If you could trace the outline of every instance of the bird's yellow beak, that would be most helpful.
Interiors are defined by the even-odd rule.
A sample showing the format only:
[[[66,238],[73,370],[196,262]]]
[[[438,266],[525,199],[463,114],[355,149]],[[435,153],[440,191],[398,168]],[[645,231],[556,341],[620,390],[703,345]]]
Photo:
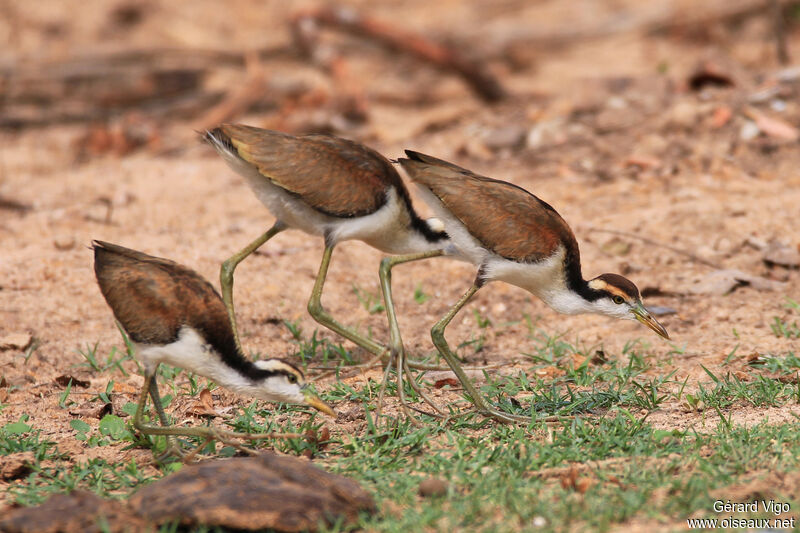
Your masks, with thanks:
[[[637,320],[654,331],[660,336],[667,340],[670,338],[667,331],[647,310],[641,302],[631,310]]]
[[[332,417],[336,417],[335,411],[329,406],[325,403],[309,389],[304,389],[303,392],[305,399],[306,403],[312,407]]]

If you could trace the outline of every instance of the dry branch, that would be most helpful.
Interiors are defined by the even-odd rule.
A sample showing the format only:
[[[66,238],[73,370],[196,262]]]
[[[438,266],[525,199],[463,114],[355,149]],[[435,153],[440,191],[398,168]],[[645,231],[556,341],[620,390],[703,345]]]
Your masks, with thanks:
[[[207,110],[221,99],[222,93],[205,89],[205,79],[210,72],[222,66],[239,66],[244,64],[244,55],[239,52],[168,49],[151,50],[126,50],[107,53],[84,53],[62,61],[27,59],[23,61],[0,60],[0,128],[15,128],[65,122],[103,120],[131,109],[153,116],[190,117]],[[292,53],[287,47],[259,50],[256,54],[258,58],[288,56]]]
[[[443,70],[454,72],[461,76],[482,99],[489,102],[495,102],[503,99],[507,94],[498,80],[480,62],[469,59],[457,50],[435,42],[419,34],[396,29],[394,26],[360,14],[349,8],[324,7],[299,13],[292,20],[292,30],[297,44],[308,57],[333,63],[329,58],[322,58],[317,45],[317,27],[324,26],[372,40],[393,51],[410,54]]]

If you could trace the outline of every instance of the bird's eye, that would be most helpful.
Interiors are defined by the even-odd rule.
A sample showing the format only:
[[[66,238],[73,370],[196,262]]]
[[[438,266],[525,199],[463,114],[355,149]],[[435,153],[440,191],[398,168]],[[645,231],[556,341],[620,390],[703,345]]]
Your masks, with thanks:
[[[618,305],[623,304],[625,300],[624,299],[622,296],[616,295],[612,297],[612,301],[616,304]]]
[[[287,378],[289,382],[293,384],[296,383],[297,383],[297,376],[293,374],[288,374]]]

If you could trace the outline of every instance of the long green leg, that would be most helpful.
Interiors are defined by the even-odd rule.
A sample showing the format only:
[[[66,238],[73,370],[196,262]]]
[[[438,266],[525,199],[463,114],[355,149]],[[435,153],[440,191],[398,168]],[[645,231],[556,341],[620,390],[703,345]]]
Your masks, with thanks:
[[[381,262],[379,272],[379,277],[384,299],[385,306],[390,328],[390,349],[393,354],[399,354],[404,352],[403,344],[394,306],[391,285],[391,270],[395,265],[444,255],[442,250],[436,250],[427,252],[402,256],[384,257]]]
[[[402,387],[404,371],[408,372],[409,366],[414,364],[406,359],[404,348],[392,296],[391,279],[391,270],[395,265],[444,255],[444,250],[435,250],[427,252],[383,258],[379,270],[379,276],[388,320],[390,328],[390,356],[387,368],[391,365],[391,361],[396,357],[397,365],[397,379],[401,405],[408,416],[408,409],[404,402]],[[412,387],[438,414],[443,415],[443,412],[424,391],[419,388],[409,372],[409,383]]]
[[[222,263],[220,271],[220,282],[223,301],[227,310],[237,346],[241,349],[233,302],[233,287],[234,279],[233,274],[238,264],[274,236],[286,229],[286,226],[280,221],[276,221],[274,225],[266,232],[241,250]]]
[[[445,329],[454,317],[479,289],[479,285],[473,284],[467,292],[463,295],[443,318],[433,326],[431,333],[433,342],[441,354],[446,360],[470,396],[478,411],[483,413],[503,422],[530,421],[530,417],[522,417],[502,412],[492,408],[488,405],[477,388],[471,382],[461,367],[456,356],[451,350],[444,336]]]
[[[206,440],[203,446],[214,439],[242,450],[242,447],[231,439],[255,440],[277,438],[303,438],[302,434],[291,433],[287,434],[253,434],[233,432],[213,427],[200,427],[160,426],[144,423],[143,415],[148,395],[153,395],[153,384],[156,378],[154,370],[145,373],[145,378],[133,422],[135,429],[146,435],[199,437]],[[160,400],[153,401],[160,418],[164,410],[156,388],[155,396]],[[169,451],[183,457],[182,452],[178,448]],[[194,456],[198,450],[196,450],[189,455]]]
[[[382,356],[386,353],[388,349],[380,344],[342,325],[333,318],[323,307],[321,301],[321,297],[331,257],[333,250],[333,246],[326,245],[313,290],[308,303],[308,311],[316,321],[329,329],[350,340],[359,346],[376,355]]]
[[[157,384],[157,372],[158,366],[157,364],[153,371],[153,377],[148,388],[150,397],[153,405],[163,426],[169,426],[169,422],[166,414],[164,410]],[[165,458],[170,455],[174,455],[180,457],[183,455],[178,440],[173,436],[168,436],[168,446],[161,458]]]
[[[170,425],[162,404],[160,395],[157,384],[157,374],[154,368],[153,376],[154,376],[149,385],[149,392],[151,400],[159,417],[160,421],[163,426],[167,426]]]

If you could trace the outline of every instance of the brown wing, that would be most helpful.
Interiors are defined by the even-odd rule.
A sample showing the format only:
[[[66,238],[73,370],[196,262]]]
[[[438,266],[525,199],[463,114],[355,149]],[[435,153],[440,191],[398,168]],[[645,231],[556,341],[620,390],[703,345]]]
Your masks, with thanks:
[[[568,255],[577,257],[578,247],[572,231],[560,215],[549,205],[523,189],[510,183],[481,176],[445,161],[411,151],[405,151],[409,158],[399,160],[413,181],[429,189],[464,225],[475,238],[491,251],[505,258],[521,262],[536,262],[551,256],[561,243],[565,245]]]
[[[401,178],[389,161],[373,150],[355,142],[337,137],[320,135],[293,136],[278,132],[248,126],[224,124],[213,133],[222,132],[243,159],[257,167],[261,174],[283,188],[295,194],[312,207],[328,215],[340,217],[352,217],[370,214],[383,206],[388,190],[393,187],[405,190]]]
[[[95,273],[102,293],[117,319],[135,342],[154,344],[165,344],[175,340],[181,327],[187,325],[201,331],[211,344],[221,349],[236,345],[223,302],[214,287],[193,270],[166,259],[159,258],[106,242],[94,241]]]

